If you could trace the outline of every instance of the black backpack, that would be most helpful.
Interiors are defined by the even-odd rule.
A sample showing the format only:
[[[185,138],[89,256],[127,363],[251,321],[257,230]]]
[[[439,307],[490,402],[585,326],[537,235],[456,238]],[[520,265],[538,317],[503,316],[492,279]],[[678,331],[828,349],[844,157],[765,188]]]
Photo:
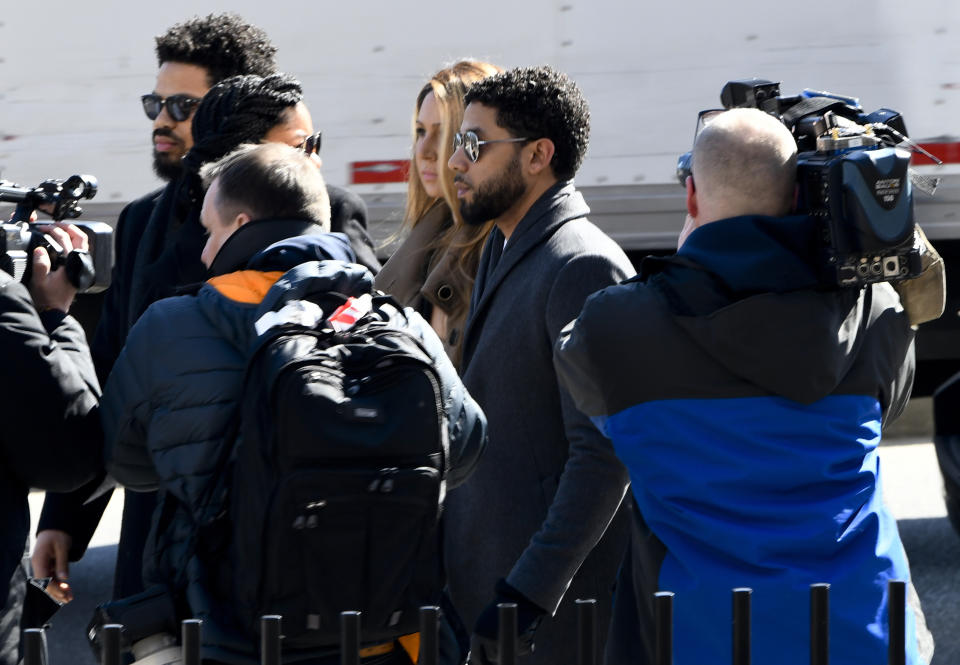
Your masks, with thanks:
[[[389,296],[374,296],[369,311],[347,330],[335,330],[328,317],[315,327],[285,323],[262,334],[248,362],[232,470],[228,470],[230,594],[240,627],[249,635],[258,635],[261,615],[283,615],[284,650],[335,647],[340,641],[340,612],[354,610],[362,611],[362,640],[370,645],[418,631],[419,607],[439,604],[444,581],[439,539],[439,520],[448,461],[447,423],[438,375],[426,350],[408,330],[404,310]],[[326,313],[357,301],[329,295],[333,302],[320,303]]]

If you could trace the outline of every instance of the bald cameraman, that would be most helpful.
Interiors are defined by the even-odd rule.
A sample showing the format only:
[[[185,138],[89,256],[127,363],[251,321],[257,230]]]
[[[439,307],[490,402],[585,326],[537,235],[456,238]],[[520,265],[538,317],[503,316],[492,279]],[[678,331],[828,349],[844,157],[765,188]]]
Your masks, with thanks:
[[[718,114],[698,136],[693,153],[693,176],[686,181],[688,217],[676,256],[645,259],[639,277],[593,295],[575,322],[563,330],[555,355],[558,374],[580,407],[611,440],[630,473],[636,507],[631,551],[620,573],[606,665],[645,665],[654,663],[653,592],[675,591],[675,665],[703,665],[731,652],[731,588],[752,587],[752,651],[755,662],[800,665],[810,661],[809,585],[830,583],[830,662],[839,665],[887,662],[889,634],[887,581],[911,579],[896,521],[883,500],[877,448],[883,426],[898,416],[909,398],[914,366],[913,333],[895,290],[887,282],[841,287],[822,278],[821,224],[811,216],[789,216],[794,201],[797,155],[795,139],[779,119],[755,109],[736,109]],[[933,645],[911,584],[906,624],[906,664],[928,663]]]
[[[40,246],[33,251],[32,277],[27,287],[0,269],[0,368],[6,381],[0,400],[0,577],[9,586],[0,593],[0,665],[17,665],[21,612],[26,586],[26,574],[22,564],[30,521],[27,497],[31,488],[63,491],[72,490],[93,477],[100,465],[101,436],[96,408],[100,390],[83,332],[78,323],[67,314],[77,289],[67,280],[64,267],[51,271],[51,257]],[[71,224],[46,227],[46,232],[64,248],[64,256],[75,248],[87,250],[87,236]]]

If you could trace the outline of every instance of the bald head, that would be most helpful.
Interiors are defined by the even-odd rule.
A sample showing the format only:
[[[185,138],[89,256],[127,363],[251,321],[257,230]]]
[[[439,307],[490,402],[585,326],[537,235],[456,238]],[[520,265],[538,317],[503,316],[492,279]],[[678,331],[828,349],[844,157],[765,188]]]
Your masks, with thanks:
[[[688,191],[688,209],[691,195],[695,197],[690,214],[700,225],[715,220],[744,215],[782,216],[789,213],[794,200],[797,148],[792,135],[780,121],[758,109],[733,109],[717,115],[699,134],[693,150],[693,192]]]

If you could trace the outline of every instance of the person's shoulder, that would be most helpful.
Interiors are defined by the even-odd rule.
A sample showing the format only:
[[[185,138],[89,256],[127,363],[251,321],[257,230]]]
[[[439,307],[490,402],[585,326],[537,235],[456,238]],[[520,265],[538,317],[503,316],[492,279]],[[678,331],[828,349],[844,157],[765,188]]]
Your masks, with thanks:
[[[617,265],[625,267],[629,265],[629,260],[622,248],[608,235],[585,216],[569,220],[558,229],[554,235],[556,245],[559,251],[564,254],[581,255],[591,255],[604,258]]]
[[[161,187],[131,201],[124,206],[121,214],[127,214],[139,212],[146,210],[151,210],[155,206],[165,187]]]
[[[347,189],[333,185],[327,184],[327,191],[331,208],[331,219],[355,219],[366,225],[367,208],[363,199],[355,193]]]
[[[32,307],[32,299],[29,292],[24,284],[14,278],[4,270],[0,270],[0,298],[8,304],[4,306],[4,309],[9,309],[11,303],[17,303],[17,307],[21,308],[25,303]]]
[[[562,232],[575,236],[588,242],[590,247],[604,248],[615,247],[621,251],[619,245],[605,232],[590,220],[588,216],[583,216],[571,220],[561,228]]]
[[[181,295],[161,299],[151,304],[137,321],[131,330],[128,342],[136,336],[143,336],[149,340],[155,340],[159,338],[175,338],[190,334],[186,324],[201,314],[201,309],[197,295]]]
[[[636,272],[628,257],[621,247],[601,230],[585,218],[578,218],[565,223],[555,234],[550,243],[550,252],[556,265],[556,279],[569,279],[581,275],[585,280],[591,276],[601,280],[604,285],[616,283],[633,276]]]
[[[117,222],[117,233],[126,238],[135,239],[131,241],[137,243],[164,189],[162,187],[131,201],[124,206],[119,215]]]
[[[632,318],[638,316],[645,318],[652,316],[657,305],[657,296],[645,282],[629,279],[617,284],[611,285],[597,291],[588,297],[584,305],[581,316],[587,320],[612,318],[621,320],[625,317]]]

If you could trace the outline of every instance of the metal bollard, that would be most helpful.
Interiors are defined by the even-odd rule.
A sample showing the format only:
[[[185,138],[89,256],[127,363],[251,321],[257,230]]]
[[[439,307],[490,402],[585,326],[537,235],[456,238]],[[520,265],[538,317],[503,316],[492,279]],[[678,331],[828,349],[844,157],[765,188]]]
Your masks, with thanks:
[[[436,606],[425,606],[420,608],[420,644],[417,665],[438,665],[439,659],[439,628],[440,608]]]
[[[751,661],[751,602],[752,588],[735,588],[732,592],[733,605],[732,610],[732,665],[750,665]]]
[[[360,665],[361,620],[361,613],[358,611],[345,611],[340,613],[341,621],[341,665]]]
[[[810,590],[810,665],[828,665],[829,661],[829,593],[830,585],[825,583],[811,585]]]
[[[101,653],[101,665],[120,665],[121,661],[121,635],[123,628],[121,624],[106,624],[100,629],[99,634]]]
[[[660,591],[654,594],[655,630],[655,665],[673,665],[673,628],[672,621],[674,592]]]
[[[202,620],[196,619],[189,619],[181,621],[182,655],[182,659],[183,665],[201,665],[200,652]]]
[[[499,665],[516,665],[518,656],[517,623],[517,605],[513,603],[498,603],[498,661]]]
[[[889,665],[906,665],[906,581],[890,580],[888,584],[888,620],[889,628],[888,657]]]
[[[593,599],[577,599],[575,603],[578,610],[578,630],[579,634],[578,645],[578,665],[596,665],[596,650],[597,646],[596,635],[596,617],[597,601]]]
[[[261,665],[280,665],[281,661],[281,625],[282,617],[278,615],[265,615],[261,617]]]
[[[46,652],[46,644],[44,630],[39,628],[31,628],[23,630],[23,656],[22,665],[46,665],[47,661]]]

